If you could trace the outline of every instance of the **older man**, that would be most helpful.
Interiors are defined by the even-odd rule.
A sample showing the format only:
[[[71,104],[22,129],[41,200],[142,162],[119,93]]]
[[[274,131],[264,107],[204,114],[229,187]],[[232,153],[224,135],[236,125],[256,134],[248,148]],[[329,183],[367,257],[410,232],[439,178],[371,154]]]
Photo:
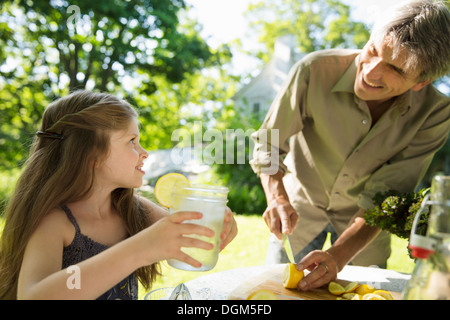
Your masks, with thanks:
[[[273,235],[268,253],[268,260],[280,263],[285,261],[280,241],[282,233],[291,234],[291,241],[299,259],[298,268],[314,270],[298,284],[300,289],[307,290],[320,286],[332,280],[347,263],[384,266],[390,254],[390,236],[377,228],[367,226],[361,214],[373,205],[372,198],[376,193],[390,189],[402,191],[413,191],[424,175],[434,155],[446,141],[450,126],[450,99],[435,89],[430,83],[449,72],[450,58],[450,13],[443,2],[421,0],[409,2],[397,8],[387,21],[375,27],[369,41],[362,50],[326,50],[309,54],[293,67],[284,86],[274,101],[260,130],[254,134],[255,152],[251,165],[260,178],[266,195],[268,206],[263,217]],[[320,251],[326,231],[331,231],[336,241],[327,251]],[[278,130],[279,143],[274,145],[270,135],[271,130]],[[280,165],[276,174],[266,169],[275,163]]]

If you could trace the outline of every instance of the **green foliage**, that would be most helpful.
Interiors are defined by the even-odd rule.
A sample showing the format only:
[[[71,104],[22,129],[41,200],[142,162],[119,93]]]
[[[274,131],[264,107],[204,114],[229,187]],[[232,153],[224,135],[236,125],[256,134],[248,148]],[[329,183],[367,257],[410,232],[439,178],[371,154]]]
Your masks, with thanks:
[[[394,190],[390,190],[384,193],[377,193],[373,199],[375,207],[365,211],[364,216],[367,224],[371,226],[376,226],[391,233],[396,235],[401,238],[409,239],[411,230],[415,215],[420,208],[424,197],[429,189],[427,188],[416,192],[406,193],[402,193]],[[428,212],[424,212],[419,219],[416,232],[421,235],[425,235],[428,223]]]
[[[6,204],[12,193],[17,180],[21,171],[18,169],[10,169],[12,170],[4,171],[0,171],[0,218],[3,214],[6,206]]]
[[[253,151],[253,144],[250,135],[260,127],[260,120],[257,113],[249,113],[249,111],[235,106],[233,102],[224,105],[218,114],[216,114],[216,128],[222,131],[226,141],[223,146],[223,159],[222,163],[214,163],[208,180],[212,183],[217,183],[225,185],[230,189],[228,196],[229,201],[228,206],[235,212],[239,214],[262,214],[267,206],[264,192],[261,185],[259,177],[255,174],[249,164]],[[226,134],[227,130],[230,134]]]
[[[188,10],[183,0],[130,0],[66,1],[29,0],[25,1],[2,1],[0,12],[0,115],[0,153],[3,160],[0,164],[0,168],[20,167],[27,154],[30,141],[36,130],[45,106],[55,99],[77,89],[86,89],[98,91],[106,91],[131,101],[139,109],[143,109],[141,119],[149,136],[156,136],[150,149],[167,147],[171,131],[178,126],[182,115],[179,110],[188,97],[179,95],[177,84],[182,92],[186,92],[195,85],[192,81],[197,81],[198,71],[228,62],[230,54],[226,45],[213,51],[199,35],[194,22],[185,17],[183,26],[179,18]]]
[[[229,76],[225,71],[218,68],[209,68],[200,73],[189,74],[185,75],[185,79],[175,85],[162,78],[155,79],[158,89],[150,96],[137,92],[129,97],[129,101],[139,107],[140,120],[142,124],[141,131],[141,143],[147,150],[168,149],[178,145],[177,141],[172,141],[172,133],[181,127],[189,131],[192,137],[197,129],[193,125],[195,121],[202,121],[205,127],[209,124],[215,122],[215,118],[219,116],[222,106],[234,93],[237,80]],[[230,56],[221,53],[220,63],[224,64],[229,61]]]
[[[208,182],[218,184],[227,186],[229,189],[228,199],[229,201],[227,205],[237,214],[262,214],[266,208],[267,204],[266,204],[264,192],[261,186],[259,179],[248,164],[224,164],[220,165],[214,165],[212,172],[208,176]]]
[[[350,7],[336,0],[266,0],[250,5],[246,14],[250,22],[250,26],[259,36],[259,41],[267,46],[267,50],[263,50],[257,54],[258,57],[267,62],[270,58],[276,39],[285,35],[295,35],[299,48],[301,52],[311,52],[322,49],[333,48],[361,48],[367,41],[370,35],[368,30],[363,23],[350,21]]]

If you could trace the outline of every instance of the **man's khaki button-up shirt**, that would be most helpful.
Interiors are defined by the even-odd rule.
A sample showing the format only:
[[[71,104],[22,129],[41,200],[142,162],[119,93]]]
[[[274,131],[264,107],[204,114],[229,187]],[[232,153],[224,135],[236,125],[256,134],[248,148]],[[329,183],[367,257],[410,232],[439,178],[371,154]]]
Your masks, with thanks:
[[[286,173],[284,180],[290,199],[300,216],[299,226],[308,221],[316,225],[306,228],[301,246],[306,245],[330,221],[339,233],[345,229],[347,224],[359,208],[368,208],[372,206],[372,198],[376,192],[391,189],[402,191],[413,191],[423,177],[435,153],[445,144],[450,126],[450,99],[429,85],[417,92],[409,91],[398,97],[388,111],[373,125],[370,112],[366,102],[357,98],[353,91],[359,50],[336,50],[318,51],[308,55],[293,67],[284,86],[275,99],[260,129],[252,135],[255,142],[255,150],[251,165],[256,174],[264,173],[273,163]],[[275,143],[269,134],[261,132],[278,129],[279,142]]]

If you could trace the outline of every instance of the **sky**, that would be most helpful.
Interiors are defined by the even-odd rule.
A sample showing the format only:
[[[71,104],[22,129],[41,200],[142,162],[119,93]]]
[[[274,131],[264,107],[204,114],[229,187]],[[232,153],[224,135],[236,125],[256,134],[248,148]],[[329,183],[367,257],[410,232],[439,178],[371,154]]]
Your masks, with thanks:
[[[186,0],[186,3],[193,6],[191,13],[203,27],[202,36],[207,40],[209,45],[214,48],[223,43],[229,42],[238,38],[245,40],[243,43],[244,48],[248,50],[256,43],[256,36],[253,37],[247,33],[248,27],[243,15],[250,3],[256,3],[261,0]],[[355,20],[363,22],[370,26],[385,9],[399,2],[397,0],[341,0],[352,7],[352,14]],[[245,72],[251,72],[251,68],[257,68],[258,61],[238,52],[234,52],[233,59],[233,65],[236,73]]]

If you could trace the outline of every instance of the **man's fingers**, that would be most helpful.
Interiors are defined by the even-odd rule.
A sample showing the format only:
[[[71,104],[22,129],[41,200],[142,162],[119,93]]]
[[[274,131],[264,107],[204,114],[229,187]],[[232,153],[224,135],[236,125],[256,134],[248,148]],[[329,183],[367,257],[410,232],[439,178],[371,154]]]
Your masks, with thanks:
[[[290,206],[286,208],[284,208],[284,209],[280,215],[281,217],[281,227],[282,233],[287,234],[292,234],[298,221],[298,215],[296,211]]]
[[[290,234],[292,233],[291,222],[290,217],[285,214],[284,213],[281,217],[281,230],[283,234]]]
[[[300,289],[305,291],[320,287],[320,286],[324,285],[330,281],[336,279],[337,275],[337,270],[336,263],[332,257],[326,252],[318,250],[315,250],[306,255],[297,265],[297,269],[302,270],[307,269],[311,271],[308,275],[299,282],[298,286]]]
[[[273,233],[278,239],[282,239],[282,234],[292,234],[293,231],[298,221],[298,215],[289,203],[281,203],[283,204],[273,205],[269,206],[264,213],[263,218],[271,233]]]

